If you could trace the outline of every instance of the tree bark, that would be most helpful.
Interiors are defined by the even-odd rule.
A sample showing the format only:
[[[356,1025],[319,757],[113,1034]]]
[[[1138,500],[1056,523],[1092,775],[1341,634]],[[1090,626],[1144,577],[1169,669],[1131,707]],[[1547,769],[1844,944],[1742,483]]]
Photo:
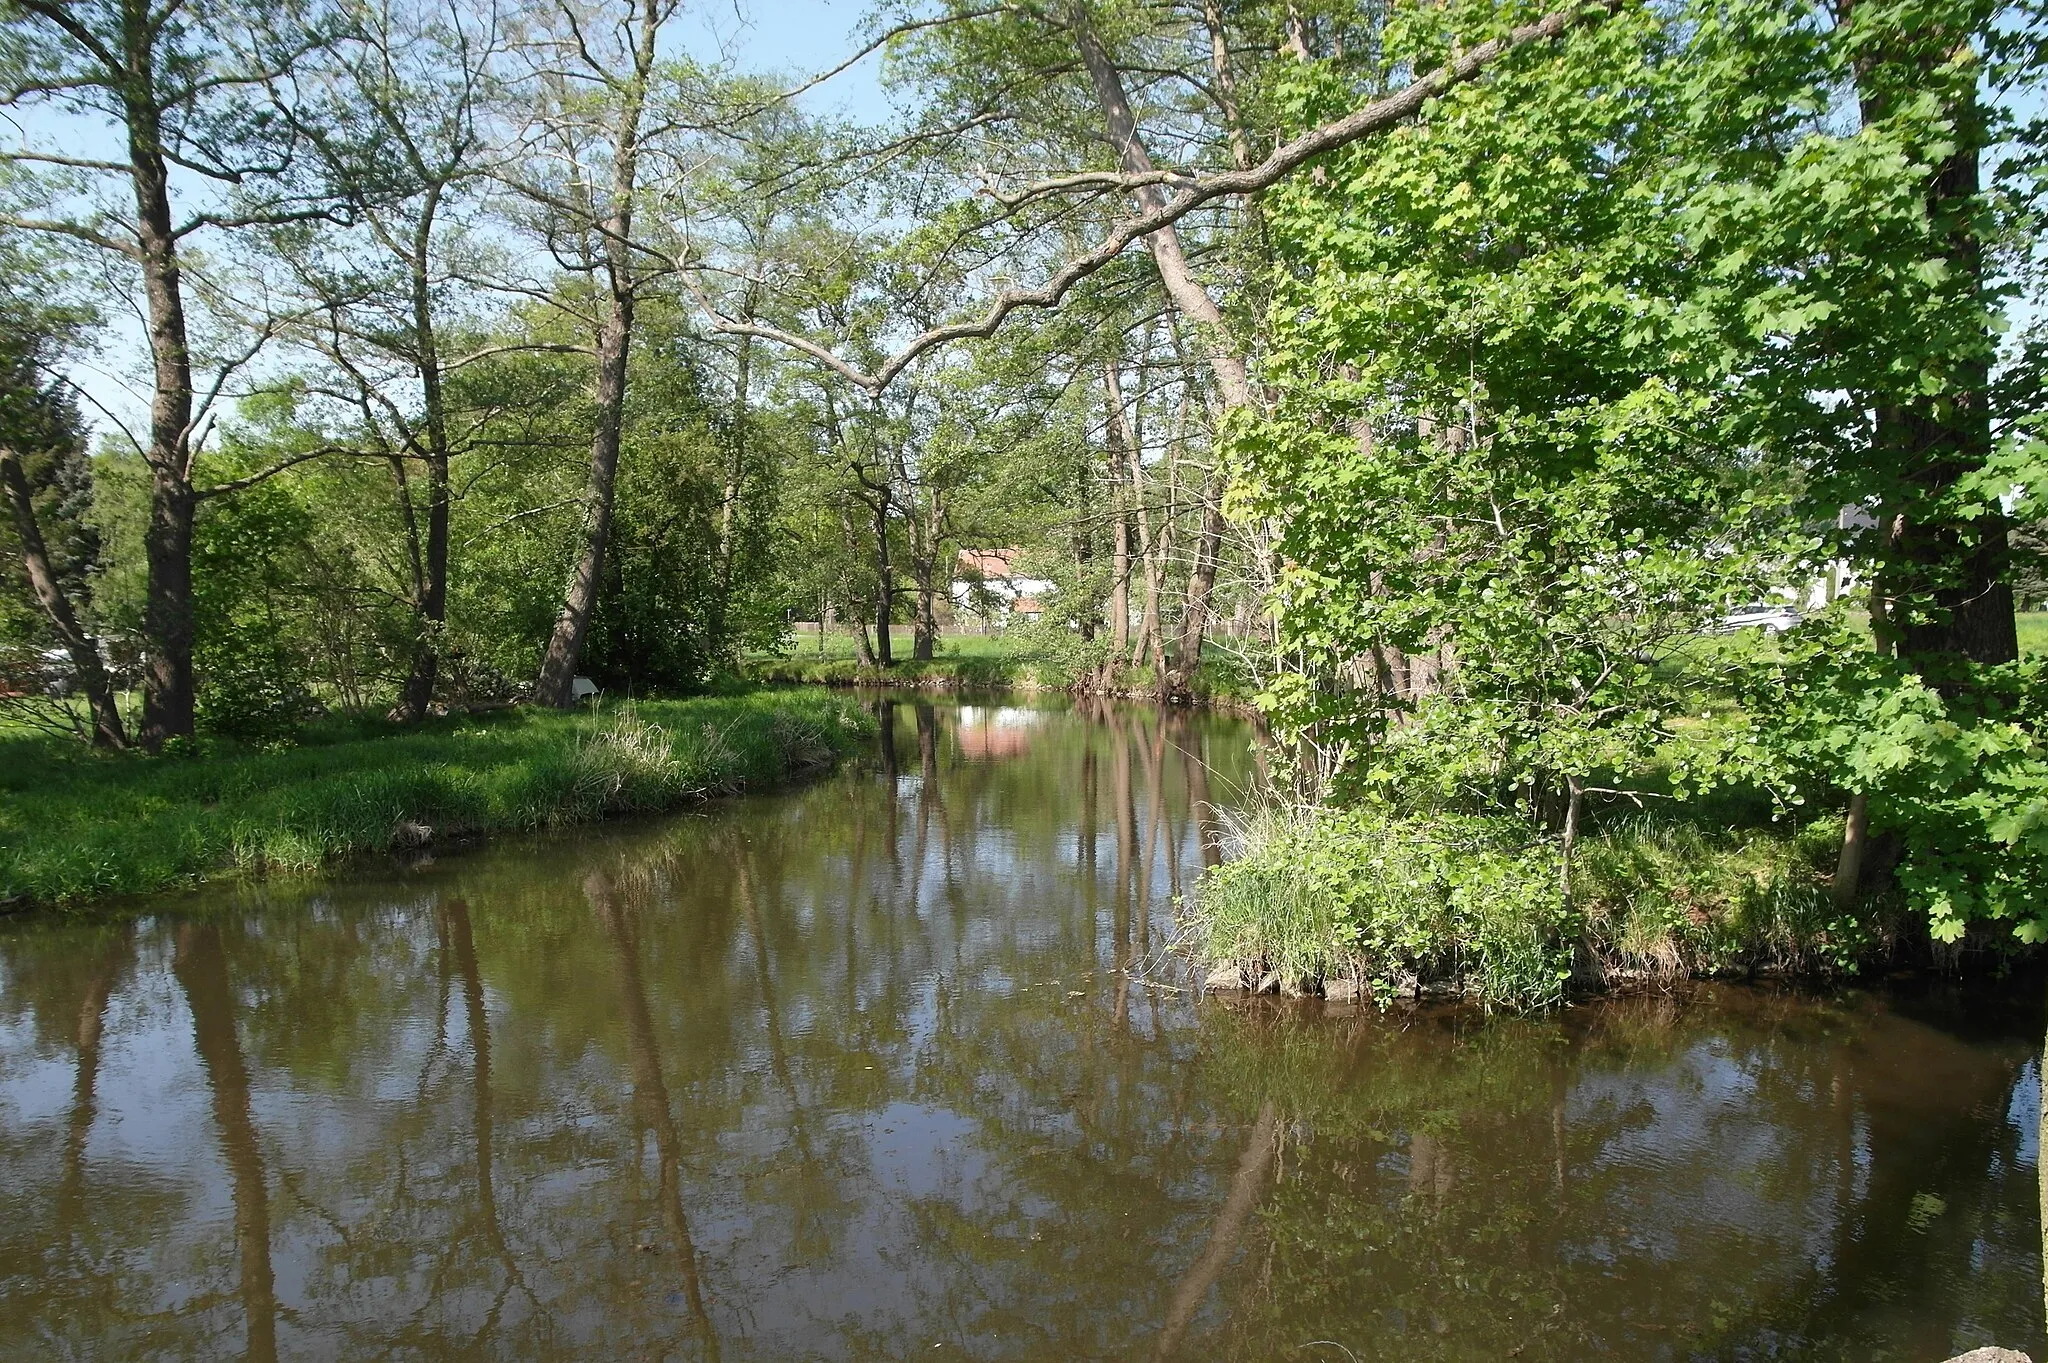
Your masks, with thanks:
[[[1246,360],[1231,347],[1220,308],[1192,273],[1175,226],[1167,225],[1144,238],[1162,284],[1175,308],[1196,326],[1204,356],[1222,398],[1224,414],[1252,404]],[[1207,626],[1208,603],[1213,590],[1225,523],[1221,507],[1221,466],[1205,487],[1203,518],[1182,619],[1181,635],[1170,672],[1162,669],[1160,682],[1162,693],[1183,694],[1199,658]],[[1070,11],[1070,27],[1103,114],[1108,137],[1126,174],[1150,174],[1156,167],[1140,139],[1120,73],[1092,29],[1085,7],[1077,3]],[[1152,183],[1132,191],[1141,212],[1162,209],[1167,201],[1163,187]]]
[[[1113,366],[1105,366],[1105,438],[1110,510],[1112,515],[1112,577],[1110,593],[1111,666],[1119,665],[1128,654],[1130,635],[1131,514],[1123,495],[1126,478],[1127,450],[1125,446],[1120,394],[1115,386]]]
[[[1844,834],[1838,857],[1837,867],[1831,885],[1831,897],[1836,907],[1843,910],[1852,909],[1858,897],[1862,868],[1868,844],[1869,816],[1867,795],[1860,792],[1852,795],[1845,818]]]
[[[421,582],[415,599],[416,629],[410,669],[401,704],[403,718],[416,721],[428,714],[438,677],[446,623],[451,498],[450,448],[428,263],[440,186],[432,186],[413,237],[409,267],[417,353],[416,363],[422,386],[423,454],[428,473],[427,524]]]
[[[633,54],[634,71],[626,86],[612,148],[610,199],[601,229],[607,302],[598,340],[595,402],[597,418],[576,554],[535,689],[537,702],[563,709],[573,703],[573,684],[602,577],[612,522],[638,273],[631,246],[642,112],[654,59],[659,16],[656,0],[643,0]]]
[[[92,744],[97,748],[125,749],[127,740],[110,679],[103,665],[97,641],[82,626],[54,571],[41,531],[21,458],[14,449],[0,444],[0,485],[10,505],[25,567],[33,591],[50,626],[71,659],[87,698],[93,722]]]
[[[190,430],[194,404],[187,324],[183,309],[181,272],[161,130],[161,113],[150,92],[155,70],[155,29],[138,0],[123,4],[124,56],[131,85],[123,104],[131,178],[136,206],[136,259],[142,277],[153,382],[146,461],[151,473],[151,509],[144,533],[147,578],[142,627],[146,656],[141,743],[149,751],[194,732],[193,615],[190,557],[197,500],[191,480]]]
[[[875,523],[877,579],[875,659],[885,669],[893,666],[893,644],[891,629],[895,589],[893,568],[889,550],[889,518],[890,500],[885,492],[870,504]]]
[[[1930,682],[1950,693],[1962,683],[1957,664],[1993,665],[2015,661],[2019,657],[2007,519],[1995,509],[1975,518],[1888,514],[1885,551],[1872,590],[1887,601],[1892,637],[1902,657],[1925,663]],[[1904,24],[1899,16],[1843,0],[1837,19],[1895,27],[1869,43],[1857,69],[1859,112],[1866,127],[1887,118],[1901,92],[1910,98],[1947,84],[1954,145],[1936,171],[1926,193],[1929,219],[1949,225],[1941,249],[1949,274],[1972,300],[1986,300],[1983,246],[1973,220],[1981,189],[1981,152],[1986,129],[1968,31]],[[1994,446],[1989,399],[1994,348],[1987,305],[1983,344],[1955,359],[1944,390],[1878,406],[1874,439],[1879,456],[1893,461],[1913,500],[1933,501],[1947,493],[1988,458]]]

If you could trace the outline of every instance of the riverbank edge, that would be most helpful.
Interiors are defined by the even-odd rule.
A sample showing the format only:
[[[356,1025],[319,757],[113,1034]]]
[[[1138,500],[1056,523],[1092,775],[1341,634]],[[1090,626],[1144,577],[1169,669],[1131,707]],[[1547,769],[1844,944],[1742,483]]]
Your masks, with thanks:
[[[1581,840],[1566,889],[1558,845],[1511,820],[1315,810],[1256,813],[1237,830],[1231,856],[1206,871],[1181,905],[1180,952],[1203,994],[1321,997],[1332,1002],[1461,1000],[1517,1011],[1693,980],[1772,979],[1818,983],[1853,980],[1903,968],[2007,968],[2041,952],[2023,947],[1995,925],[1977,925],[1957,943],[1938,943],[1895,887],[1881,889],[1844,908],[1833,903],[1829,882],[1840,819],[1818,818],[1806,827],[1706,829],[1673,821],[1628,820]]]
[[[922,691],[944,694],[1009,691],[1029,695],[1060,695],[1161,703],[1249,716],[1258,713],[1248,694],[1241,694],[1233,679],[1216,677],[1211,668],[1198,668],[1185,694],[1162,701],[1149,669],[1124,669],[1108,681],[1097,675],[1075,677],[1054,666],[1031,660],[952,658],[901,661],[889,668],[868,668],[846,659],[755,658],[743,665],[742,674],[750,684],[778,687],[818,687],[837,690]]]
[[[433,722],[430,726],[278,750],[224,749],[213,754],[155,758],[67,751],[39,754],[21,737],[6,744],[16,774],[0,788],[0,914],[90,913],[126,898],[229,881],[321,872],[363,855],[475,844],[491,836],[575,826],[618,816],[656,814],[816,777],[873,742],[878,725],[865,708],[838,697],[765,688],[737,695],[617,703],[571,713],[526,707]]]

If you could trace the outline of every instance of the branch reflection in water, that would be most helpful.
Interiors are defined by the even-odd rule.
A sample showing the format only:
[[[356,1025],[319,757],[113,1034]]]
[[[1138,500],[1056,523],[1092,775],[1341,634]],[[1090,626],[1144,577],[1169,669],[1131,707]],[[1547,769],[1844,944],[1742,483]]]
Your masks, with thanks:
[[[1267,1000],[1234,1006],[1159,987],[1178,894],[1218,855],[1219,814],[1259,779],[1250,729],[1226,718],[1101,703],[972,705],[885,700],[874,759],[812,786],[648,823],[620,823],[336,877],[162,898],[118,928],[20,919],[0,932],[0,1356],[863,1359],[914,1356],[1285,1359],[1324,1339],[1365,1360],[1520,1358],[1944,1357],[1976,1342],[2040,1347],[2038,998],[1925,990],[1912,998],[1712,988],[1515,1022],[1450,1010],[1381,1014]]]

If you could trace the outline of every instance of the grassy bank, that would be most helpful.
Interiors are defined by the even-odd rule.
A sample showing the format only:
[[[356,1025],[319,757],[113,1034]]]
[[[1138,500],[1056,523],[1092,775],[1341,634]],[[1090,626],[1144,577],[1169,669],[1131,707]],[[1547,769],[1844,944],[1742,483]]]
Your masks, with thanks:
[[[1046,639],[1069,643],[1043,631],[1020,630],[1010,634],[948,636],[939,641],[937,656],[929,660],[911,659],[911,637],[906,633],[891,634],[896,663],[887,668],[862,666],[854,654],[851,636],[827,633],[820,648],[815,635],[801,633],[790,651],[780,654],[757,654],[745,660],[743,671],[748,680],[765,684],[953,690],[998,689],[1070,692],[1148,697],[1157,695],[1157,680],[1150,667],[1124,667],[1106,681],[1072,648],[1047,647]],[[1253,687],[1226,653],[1206,653],[1189,686],[1191,699],[1200,704],[1248,704]]]
[[[528,709],[446,719],[407,729],[380,723],[335,721],[311,727],[297,746],[270,752],[217,742],[186,756],[94,755],[75,745],[35,735],[0,733],[0,901],[11,905],[76,903],[96,896],[157,890],[223,874],[309,869],[354,853],[602,818],[608,814],[660,810],[821,769],[860,744],[873,722],[858,709],[828,696],[787,692],[634,703],[568,714]]]
[[[1534,838],[1520,821],[1455,815],[1392,815],[1370,812],[1283,811],[1260,814],[1241,830],[1241,853],[1205,875],[1189,908],[1190,945],[1199,959],[1215,968],[1212,985],[1379,999],[1444,992],[1475,995],[1490,1003],[1526,1009],[1556,1002],[1572,989],[1630,980],[1661,980],[1757,972],[1840,974],[1887,959],[1896,948],[1905,914],[1881,896],[1846,914],[1835,909],[1826,891],[1840,820],[1824,820],[1799,833],[1764,827],[1721,829],[1629,817],[1580,842],[1566,895],[1556,840]]]

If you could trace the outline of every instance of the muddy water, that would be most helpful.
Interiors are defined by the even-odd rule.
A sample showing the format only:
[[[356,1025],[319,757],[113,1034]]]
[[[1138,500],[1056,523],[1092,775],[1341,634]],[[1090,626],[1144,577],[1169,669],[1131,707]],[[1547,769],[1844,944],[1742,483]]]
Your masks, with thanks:
[[[1212,815],[1252,781],[1249,734],[1234,723],[1143,711],[904,704],[890,708],[887,751],[823,784],[665,821],[517,842],[327,882],[169,898],[112,927],[23,920],[0,927],[0,1356],[10,1359],[1092,1359],[1935,1359],[1992,1340],[2039,1352],[2042,1335],[2035,1135],[2039,1006],[1998,992],[1805,996],[1730,987],[1574,1009],[1541,1022],[1202,1004],[1129,973],[1168,942],[1174,896],[1201,868]]]

